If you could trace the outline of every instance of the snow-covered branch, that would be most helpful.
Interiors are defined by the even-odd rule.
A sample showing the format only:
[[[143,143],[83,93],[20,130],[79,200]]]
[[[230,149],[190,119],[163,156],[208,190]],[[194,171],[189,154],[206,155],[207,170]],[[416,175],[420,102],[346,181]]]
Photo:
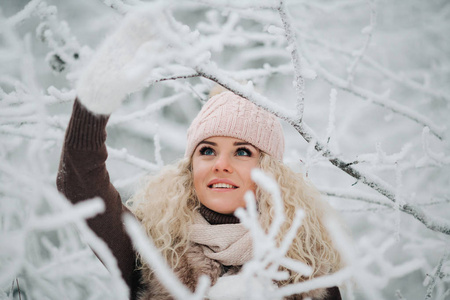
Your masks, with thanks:
[[[426,279],[429,279],[426,285],[428,286],[427,289],[427,293],[424,300],[428,300],[432,298],[432,294],[436,284],[437,284],[438,279],[442,279],[444,277],[449,274],[444,274],[442,271],[443,264],[447,261],[449,254],[450,251],[447,249],[436,267],[435,270],[434,274],[433,274]]]
[[[438,90],[431,88],[419,83],[416,81],[409,78],[403,74],[400,74],[377,61],[367,54],[361,57],[361,61],[370,68],[380,73],[393,82],[398,83],[419,92],[430,96],[434,98],[446,101],[450,101],[450,95]],[[312,36],[305,32],[301,32],[300,35],[304,41],[312,45],[320,46],[323,50],[331,51],[337,54],[352,58],[354,53],[350,50],[346,49],[339,45],[331,43],[328,41],[324,40],[317,36]]]
[[[85,224],[85,219],[100,211],[102,203],[97,201],[71,206],[56,190],[54,184],[62,143],[76,94],[74,85],[82,67],[92,56],[97,45],[127,13],[161,7],[171,22],[154,24],[160,36],[140,47],[127,75],[144,78],[145,87],[131,96],[110,119],[108,131],[109,169],[112,182],[125,199],[141,177],[182,156],[187,128],[217,82],[284,120],[286,140],[285,163],[308,176],[337,210],[342,211],[353,235],[355,251],[349,268],[313,283],[295,287],[297,293],[317,285],[338,284],[343,277],[359,274],[354,284],[344,280],[343,298],[414,299],[419,289],[427,297],[448,298],[448,257],[444,260],[440,250],[448,247],[450,194],[448,190],[449,147],[448,140],[450,92],[448,88],[449,58],[449,7],[436,2],[413,0],[405,2],[376,0],[362,1],[312,1],[190,0],[176,1],[106,0],[81,2],[32,0],[20,7],[20,3],[2,3],[0,15],[0,177],[0,298],[15,298],[19,284],[22,298],[51,299],[117,299],[127,293],[110,252]],[[274,259],[286,268],[300,268],[294,262]],[[86,242],[91,244],[111,273],[96,259]],[[281,277],[286,275],[266,269],[262,275]],[[230,279],[225,285],[227,290],[237,282]],[[259,232],[263,239],[270,240],[267,232]],[[163,42],[171,46],[156,51]],[[268,290],[275,286],[266,280]],[[266,251],[284,252],[279,248]],[[429,231],[418,220],[434,231]]]
[[[376,24],[376,9],[375,0],[369,0],[370,10],[370,24],[366,27],[362,29],[362,33],[367,35],[366,41],[361,49],[356,51],[354,59],[351,63],[347,70],[347,77],[348,85],[350,86],[353,84],[355,71],[359,63],[366,53],[372,39],[372,37]]]
[[[332,74],[316,62],[309,62],[313,65],[319,76],[334,86],[350,93],[364,100],[366,100],[385,108],[393,112],[406,117],[419,124],[419,125],[429,127],[434,136],[442,140],[445,128],[444,127],[434,123],[431,119],[401,104],[397,100],[393,99],[388,95],[378,94],[361,87],[354,84],[348,85],[347,81]],[[308,59],[308,54],[303,55]]]
[[[162,167],[157,164],[154,164],[129,154],[125,148],[124,148],[120,150],[109,147],[107,147],[109,154],[111,158],[123,160],[131,165],[133,165],[138,168],[140,168],[149,172],[156,171],[160,169]]]
[[[252,178],[258,186],[266,191],[272,196],[275,209],[274,218],[267,233],[262,229],[259,223],[258,214],[254,195],[250,192],[246,194],[245,198],[247,205],[246,210],[242,209],[238,209],[235,214],[239,217],[243,225],[249,229],[253,240],[253,258],[243,266],[243,275],[249,287],[246,291],[246,298],[260,299],[265,298],[276,298],[288,296],[297,293],[306,292],[313,289],[333,286],[337,283],[332,280],[328,283],[333,282],[330,286],[327,282],[321,281],[316,285],[310,283],[310,282],[299,284],[291,284],[286,287],[277,289],[273,284],[273,281],[286,280],[289,275],[284,271],[280,271],[280,267],[284,267],[300,274],[308,276],[312,273],[311,267],[298,261],[295,261],[285,256],[288,250],[301,225],[304,215],[304,211],[297,211],[290,227],[279,246],[276,239],[282,225],[286,220],[283,206],[283,202],[279,188],[275,181],[258,169],[252,170]],[[300,285],[300,289],[294,287]]]
[[[297,97],[297,101],[296,105],[297,109],[297,115],[296,117],[299,123],[301,123],[303,119],[304,107],[305,103],[305,85],[304,80],[302,75],[302,71],[301,58],[297,46],[297,40],[295,36],[295,32],[291,23],[284,1],[280,0],[280,4],[278,10],[281,19],[283,24],[286,39],[288,44],[287,49],[290,53],[292,63],[294,70],[294,79],[293,84],[295,88]]]
[[[345,161],[329,150],[326,144],[319,142],[315,133],[303,121],[300,125],[292,116],[291,113],[285,111],[272,103],[264,97],[250,89],[241,85],[230,78],[223,74],[216,68],[211,65],[197,67],[197,72],[204,77],[216,82],[226,88],[243,97],[274,114],[278,117],[286,121],[293,126],[298,133],[309,143],[313,142],[314,148],[325,157],[334,165],[346,173],[375,190],[395,203],[396,200],[394,188],[376,176],[363,172],[352,166],[350,162]],[[400,210],[412,216],[421,222],[428,228],[432,230],[441,232],[450,235],[450,222],[443,220],[434,219],[421,209],[411,204],[405,204],[400,206]]]

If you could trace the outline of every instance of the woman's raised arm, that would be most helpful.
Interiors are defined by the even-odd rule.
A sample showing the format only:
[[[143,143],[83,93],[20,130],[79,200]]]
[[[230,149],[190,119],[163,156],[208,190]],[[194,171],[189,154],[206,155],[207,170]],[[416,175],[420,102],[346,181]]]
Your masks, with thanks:
[[[104,240],[117,260],[123,278],[129,287],[133,299],[138,288],[140,273],[135,270],[136,256],[130,239],[125,231],[122,221],[122,213],[127,210],[121,201],[120,195],[110,182],[109,175],[105,164],[107,153],[105,142],[106,134],[105,129],[109,116],[95,115],[85,109],[77,99],[74,104],[70,121],[65,136],[57,179],[57,188],[74,204],[95,197],[100,197],[105,201],[106,211],[87,221],[89,226],[98,236]]]
[[[128,210],[122,204],[119,194],[110,182],[109,176],[105,163],[107,156],[107,151],[105,143],[106,135],[106,126],[110,114],[119,106],[126,95],[145,85],[145,78],[133,76],[129,77],[130,63],[134,61],[137,51],[144,45],[150,42],[155,43],[154,39],[158,33],[154,27],[155,19],[162,20],[161,13],[155,10],[129,12],[115,31],[104,40],[79,78],[76,89],[78,97],[74,104],[72,113],[65,137],[57,180],[58,189],[74,204],[95,197],[101,197],[106,203],[106,212],[88,220],[88,224],[95,233],[106,242],[116,258],[124,279],[130,288],[131,298],[135,298],[140,280],[140,273],[135,271],[136,255],[129,237],[125,231],[122,221],[122,213]]]

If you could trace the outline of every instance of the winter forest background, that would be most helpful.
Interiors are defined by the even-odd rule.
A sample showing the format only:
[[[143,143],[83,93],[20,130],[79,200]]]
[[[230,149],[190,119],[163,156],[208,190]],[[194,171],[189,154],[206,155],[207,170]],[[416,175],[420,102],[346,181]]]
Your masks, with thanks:
[[[340,284],[344,299],[450,299],[450,221],[450,108],[450,2],[443,0],[369,0],[303,1],[188,0],[163,2],[177,21],[190,27],[178,26],[178,51],[141,58],[149,73],[148,87],[130,96],[111,118],[108,128],[109,168],[111,180],[126,200],[142,176],[183,156],[186,129],[215,85],[219,83],[272,111],[283,120],[286,136],[285,162],[298,171],[303,172],[315,183],[329,203],[338,210],[352,235],[353,245],[345,241],[340,231],[333,233],[349,267],[320,284]],[[61,147],[75,94],[74,87],[79,74],[103,38],[114,29],[130,8],[141,4],[141,0],[67,1],[45,0],[1,0],[0,9],[0,299],[121,299],[125,292],[116,271],[107,272],[88,246],[88,241],[108,263],[108,252],[82,221],[103,209],[98,199],[74,207],[56,190],[55,181]]]

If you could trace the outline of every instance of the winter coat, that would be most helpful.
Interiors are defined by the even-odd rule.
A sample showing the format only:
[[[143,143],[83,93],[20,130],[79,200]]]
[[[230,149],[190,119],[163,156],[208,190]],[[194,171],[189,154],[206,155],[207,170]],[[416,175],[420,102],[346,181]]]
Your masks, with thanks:
[[[122,203],[119,193],[110,182],[105,163],[107,158],[106,141],[106,126],[109,116],[94,115],[87,110],[76,100],[74,104],[70,121],[65,136],[57,179],[57,187],[73,204],[99,196],[105,201],[106,211],[86,221],[90,227],[98,236],[104,240],[117,260],[120,271],[124,280],[130,289],[130,299],[172,299],[148,268],[138,269],[136,265],[137,256],[130,239],[121,221],[122,214],[129,211]],[[231,267],[223,265],[216,261],[205,256],[200,245],[191,242],[191,246],[181,260],[174,272],[178,277],[189,289],[193,290],[196,286],[199,275],[204,274],[208,275],[213,285],[224,276],[232,276],[239,272],[240,266]],[[212,224],[216,222],[223,224],[236,222],[235,217],[221,215],[204,208],[199,211],[207,221]],[[314,299],[341,299],[338,287],[325,290],[315,291],[308,295]],[[304,295],[294,295],[287,299],[302,299]]]

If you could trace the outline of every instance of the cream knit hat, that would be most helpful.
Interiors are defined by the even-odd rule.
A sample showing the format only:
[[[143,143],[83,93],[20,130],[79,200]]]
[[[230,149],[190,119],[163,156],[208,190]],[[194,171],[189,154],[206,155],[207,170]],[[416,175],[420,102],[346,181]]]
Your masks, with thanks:
[[[204,140],[211,137],[216,136],[234,137],[248,142],[262,151],[281,161],[282,161],[284,150],[284,137],[281,124],[275,116],[245,99],[229,91],[225,91],[213,97],[208,100],[190,126],[187,133],[187,145],[185,153],[185,157],[190,157],[199,143]]]

